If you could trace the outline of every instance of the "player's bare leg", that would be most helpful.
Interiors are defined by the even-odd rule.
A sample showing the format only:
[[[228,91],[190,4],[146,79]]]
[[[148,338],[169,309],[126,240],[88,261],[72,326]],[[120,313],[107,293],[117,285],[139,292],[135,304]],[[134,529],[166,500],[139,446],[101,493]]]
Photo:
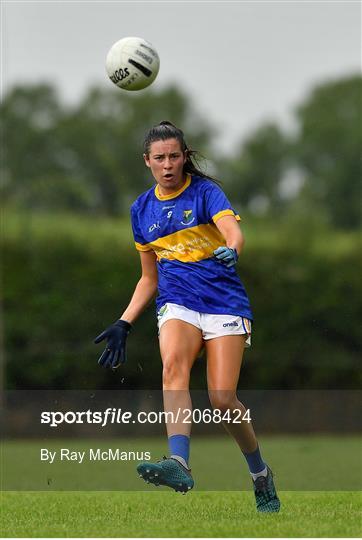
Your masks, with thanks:
[[[163,365],[163,385],[164,411],[172,414],[173,419],[166,418],[166,424],[170,454],[170,458],[164,458],[156,463],[141,463],[137,468],[140,475],[145,481],[157,485],[165,485],[177,491],[185,493],[192,488],[194,484],[188,464],[191,424],[184,422],[187,411],[191,411],[192,405],[189,390],[190,370],[203,344],[200,331],[195,326],[177,319],[170,319],[163,324],[160,331],[160,348]]]
[[[179,418],[177,422],[167,422],[167,433],[169,437],[175,434],[182,434],[190,436],[191,428],[191,424],[183,422],[185,415],[182,411],[192,409],[192,404],[189,389],[190,374],[192,366],[200,351],[203,345],[201,333],[195,326],[177,319],[172,319],[165,322],[162,326],[160,332],[160,349],[163,366],[163,386],[164,408],[165,412],[172,412],[175,421],[178,413]]]
[[[233,418],[235,409],[240,411],[240,419],[245,414],[246,410],[243,404],[237,399],[236,392],[245,344],[245,336],[224,336],[206,341],[207,363],[207,374],[209,394],[213,408],[220,409],[222,414],[230,412],[230,418]],[[234,438],[245,456],[252,477],[257,509],[260,512],[278,512],[280,508],[280,502],[275,489],[272,472],[262,459],[252,424],[246,421],[236,422],[223,422],[225,428]]]
[[[237,399],[236,390],[240,372],[245,344],[245,338],[243,335],[225,336],[205,341],[207,357],[207,378],[210,401],[214,409],[220,409],[222,413],[229,411],[233,417],[232,412],[236,410],[240,410],[239,423],[223,422],[224,427],[236,441],[242,451],[247,453],[252,452],[257,449],[257,442],[252,424],[241,420],[246,412],[246,407]]]

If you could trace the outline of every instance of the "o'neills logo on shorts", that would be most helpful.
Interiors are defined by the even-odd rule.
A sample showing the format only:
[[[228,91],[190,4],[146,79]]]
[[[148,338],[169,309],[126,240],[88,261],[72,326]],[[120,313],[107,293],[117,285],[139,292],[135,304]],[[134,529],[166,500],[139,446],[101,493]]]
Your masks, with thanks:
[[[239,326],[237,322],[235,320],[234,322],[226,323],[223,324],[223,327],[232,327]]]

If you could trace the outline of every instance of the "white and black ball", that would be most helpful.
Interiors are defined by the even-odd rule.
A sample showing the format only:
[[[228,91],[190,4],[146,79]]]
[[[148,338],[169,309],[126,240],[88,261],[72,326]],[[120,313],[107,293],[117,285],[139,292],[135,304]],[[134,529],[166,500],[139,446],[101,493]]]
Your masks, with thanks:
[[[142,90],[150,85],[155,79],[159,71],[160,63],[158,54],[152,44],[142,38],[136,37],[125,37],[113,44],[108,53],[106,59],[106,70],[111,81],[120,88],[130,91]]]

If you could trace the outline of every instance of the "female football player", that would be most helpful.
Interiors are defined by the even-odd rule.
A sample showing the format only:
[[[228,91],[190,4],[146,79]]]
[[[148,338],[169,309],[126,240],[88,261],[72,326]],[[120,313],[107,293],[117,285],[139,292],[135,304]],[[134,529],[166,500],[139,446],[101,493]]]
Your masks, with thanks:
[[[189,390],[190,370],[201,349],[205,346],[207,361],[207,381],[210,400],[215,413],[221,418],[226,429],[238,444],[247,462],[253,481],[257,510],[261,512],[277,512],[281,506],[274,486],[272,471],[263,460],[251,423],[245,420],[246,409],[238,399],[236,393],[244,348],[250,345],[252,315],[248,298],[235,267],[243,247],[244,240],[238,223],[240,219],[216,182],[203,174],[196,166],[193,152],[188,148],[182,131],[169,122],[161,122],[147,133],[144,143],[144,161],[154,177],[155,185],[136,199],[131,208],[132,225],[136,248],[140,254],[142,274],[129,304],[120,318],[95,339],[96,344],[106,338],[108,345],[98,361],[101,365],[113,368],[125,361],[126,339],[133,323],[148,305],[158,290],[157,305],[160,350],[163,366],[164,411],[174,413],[174,419],[166,421],[170,456],[155,463],[141,463],[136,470],[148,482],[169,486],[177,491],[186,492],[195,485],[189,467],[190,423],[185,421],[185,415],[192,407]]]

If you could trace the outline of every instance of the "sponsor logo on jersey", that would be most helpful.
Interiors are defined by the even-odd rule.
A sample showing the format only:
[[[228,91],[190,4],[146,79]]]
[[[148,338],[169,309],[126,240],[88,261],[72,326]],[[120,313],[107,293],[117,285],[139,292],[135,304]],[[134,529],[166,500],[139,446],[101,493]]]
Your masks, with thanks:
[[[240,325],[235,321],[231,322],[228,322],[223,324],[223,327],[233,327],[237,326],[236,327]]]
[[[153,224],[148,228],[148,231],[149,233],[155,230],[155,229],[159,229],[160,227],[160,226],[159,222],[157,222]]]
[[[190,225],[195,219],[196,218],[192,216],[192,210],[184,210],[183,213],[183,218],[181,222],[181,224],[186,225]]]

